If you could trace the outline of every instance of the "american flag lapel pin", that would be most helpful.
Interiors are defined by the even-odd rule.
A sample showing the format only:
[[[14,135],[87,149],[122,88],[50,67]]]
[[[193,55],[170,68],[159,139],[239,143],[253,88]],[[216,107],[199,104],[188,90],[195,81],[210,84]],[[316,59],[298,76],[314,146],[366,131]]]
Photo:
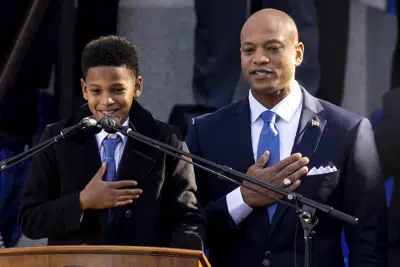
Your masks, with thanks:
[[[313,119],[312,120],[312,126],[314,126],[319,127],[320,125],[321,124],[317,121]]]

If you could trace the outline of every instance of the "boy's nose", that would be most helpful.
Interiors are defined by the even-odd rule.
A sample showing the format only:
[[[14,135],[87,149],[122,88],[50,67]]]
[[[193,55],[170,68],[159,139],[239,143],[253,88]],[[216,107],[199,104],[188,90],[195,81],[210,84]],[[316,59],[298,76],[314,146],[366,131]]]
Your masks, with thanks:
[[[107,105],[113,104],[115,102],[113,98],[110,96],[104,96],[102,99],[102,104]]]

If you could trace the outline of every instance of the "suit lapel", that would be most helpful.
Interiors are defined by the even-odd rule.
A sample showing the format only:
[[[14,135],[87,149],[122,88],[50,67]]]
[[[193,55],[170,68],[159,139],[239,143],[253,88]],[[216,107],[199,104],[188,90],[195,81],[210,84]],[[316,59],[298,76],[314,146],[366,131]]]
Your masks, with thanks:
[[[292,151],[292,153],[301,153],[303,157],[308,157],[311,161],[319,142],[326,124],[328,121],[319,114],[324,110],[319,101],[319,100],[312,96],[302,88],[303,98],[303,105],[298,128]],[[281,204],[279,203],[273,218],[270,229],[270,234],[275,230],[277,225],[282,219],[289,205]]]
[[[231,137],[235,138],[231,140],[227,140],[227,143],[232,144],[232,153],[227,153],[225,157],[232,157],[229,161],[233,165],[229,167],[231,167],[238,171],[246,172],[249,167],[254,163],[254,159],[252,146],[251,133],[251,124],[249,100],[246,98],[239,101],[236,109],[234,110],[233,115],[230,119],[233,120],[225,124],[229,127],[233,127],[224,130],[228,133],[227,138]]]
[[[227,143],[233,144],[232,149],[227,152],[225,157],[228,157],[232,168],[238,171],[245,173],[250,166],[254,164],[254,154],[252,146],[251,131],[251,120],[250,107],[248,98],[244,98],[237,103],[237,107],[230,118],[231,121],[227,121],[226,127],[224,127],[224,132],[226,132]],[[262,245],[265,239],[260,232],[265,233],[268,229],[269,224],[265,209],[261,208],[255,208],[246,221],[246,228],[253,230],[245,231],[252,241]],[[234,139],[230,140],[231,135]]]
[[[138,188],[141,188],[141,184],[143,184],[150,173],[153,169],[157,161],[162,160],[162,153],[157,150],[130,137],[129,136],[123,152],[119,166],[118,173],[118,180],[134,180],[138,182]],[[159,135],[157,130],[156,123],[150,112],[141,107],[135,100],[132,105],[129,119],[131,128],[141,134],[154,139],[160,141]],[[115,212],[115,223],[118,222],[123,214],[120,212]],[[103,226],[107,226],[107,221],[102,220]]]
[[[85,132],[81,132],[62,143],[63,149],[63,155],[65,155],[65,160],[75,168],[74,174],[75,177],[71,177],[74,181],[75,185],[80,189],[85,187],[96,173],[101,165],[101,161],[95,136],[92,134],[86,134]]]
[[[84,162],[86,167],[82,169],[86,169],[87,175],[84,176],[88,177],[88,180],[83,182],[87,185],[96,172],[97,172],[101,165],[101,160],[100,155],[98,149],[98,145],[95,136],[91,136],[87,141],[82,147],[82,151],[81,155],[84,155],[85,158],[82,158],[82,162]],[[93,159],[91,160],[86,161],[88,160],[87,159]]]
[[[145,179],[148,175],[152,169],[155,164],[155,160],[149,155],[142,153],[135,149],[135,141],[130,139],[129,139],[125,147],[123,154],[121,158],[120,167],[118,173],[118,180],[134,180],[139,183]]]
[[[155,164],[157,155],[159,151],[130,137],[128,137],[128,141],[126,145],[122,156],[118,175],[119,179],[124,180],[129,179],[136,180],[138,183],[147,177]],[[150,112],[146,110],[142,107],[134,100],[131,108],[129,117],[131,128],[141,134],[154,139],[160,141],[155,122]]]

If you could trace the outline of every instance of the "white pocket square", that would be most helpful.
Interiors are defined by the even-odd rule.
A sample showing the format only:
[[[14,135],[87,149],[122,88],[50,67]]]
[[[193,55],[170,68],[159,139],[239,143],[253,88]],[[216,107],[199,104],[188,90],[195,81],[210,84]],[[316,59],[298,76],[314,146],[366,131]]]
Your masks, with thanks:
[[[338,171],[337,170],[337,168],[335,166],[331,168],[330,166],[322,167],[321,165],[318,169],[314,167],[307,173],[307,176],[318,175],[330,173]]]

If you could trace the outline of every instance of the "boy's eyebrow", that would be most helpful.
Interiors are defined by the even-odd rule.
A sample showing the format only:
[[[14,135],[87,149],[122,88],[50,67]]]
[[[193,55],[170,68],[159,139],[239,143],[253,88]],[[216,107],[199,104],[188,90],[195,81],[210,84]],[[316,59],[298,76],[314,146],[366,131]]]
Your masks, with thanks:
[[[87,86],[92,87],[102,87],[100,85],[92,83],[88,83]]]
[[[120,82],[114,82],[116,83],[112,83],[111,86],[125,86],[125,84]],[[101,87],[101,85],[93,83],[88,83],[87,85],[90,87]]]
[[[125,84],[124,83],[116,82],[117,83],[112,83],[113,86],[116,86],[114,85],[119,86],[124,86]]]

